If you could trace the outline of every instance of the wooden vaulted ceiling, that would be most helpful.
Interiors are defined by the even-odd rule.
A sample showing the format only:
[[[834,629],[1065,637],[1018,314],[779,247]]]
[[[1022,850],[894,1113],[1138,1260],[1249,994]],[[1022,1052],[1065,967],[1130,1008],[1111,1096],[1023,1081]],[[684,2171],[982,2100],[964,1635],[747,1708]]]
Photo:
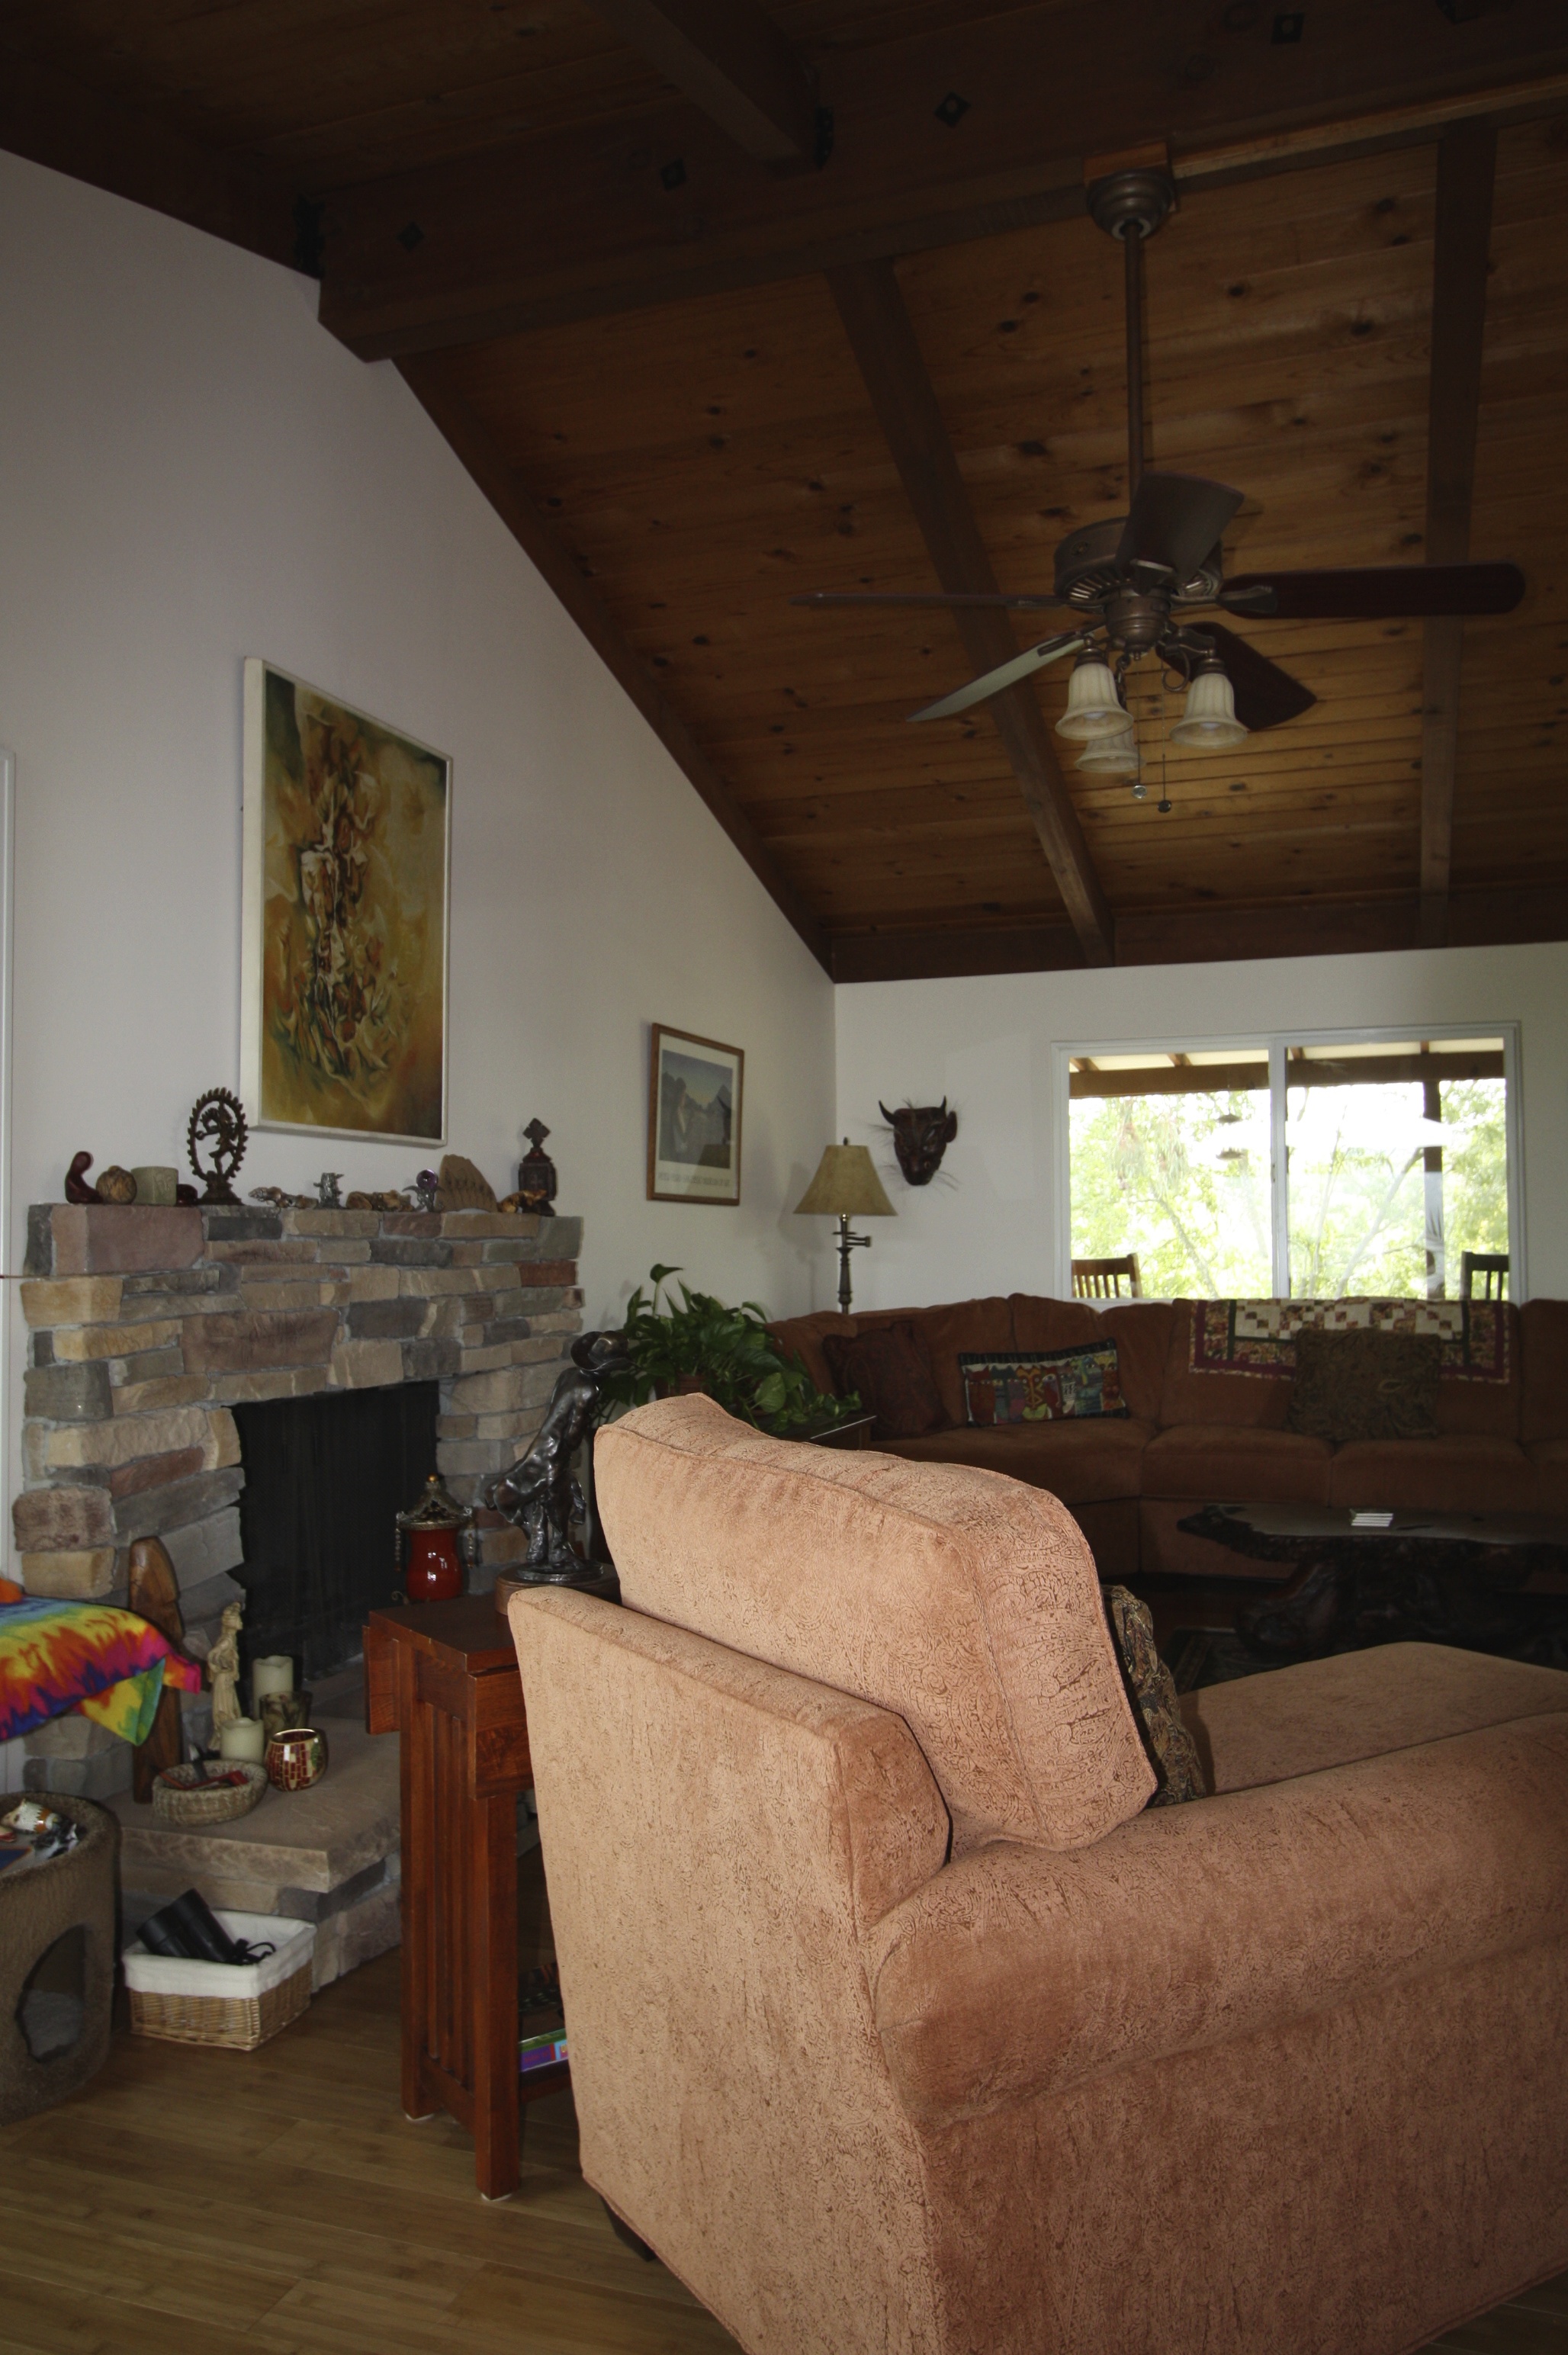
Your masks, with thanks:
[[[323,275],[322,321],[366,358],[391,357],[827,968],[845,979],[1568,935],[1568,19],[1554,0],[1312,0],[1304,10],[1186,0],[0,0],[0,143]],[[1077,773],[1055,731],[1067,666],[959,719],[912,729],[904,715],[1052,623],[798,608],[803,589],[1049,588],[1057,541],[1127,506],[1120,252],[1083,215],[1084,160],[1152,138],[1168,144],[1179,201],[1146,255],[1148,464],[1230,481],[1247,494],[1225,548],[1234,570],[1511,557],[1529,581],[1514,615],[1462,623],[1232,623],[1317,695],[1306,716],[1220,757],[1165,747],[1179,707],[1146,663],[1134,677],[1148,797]]]

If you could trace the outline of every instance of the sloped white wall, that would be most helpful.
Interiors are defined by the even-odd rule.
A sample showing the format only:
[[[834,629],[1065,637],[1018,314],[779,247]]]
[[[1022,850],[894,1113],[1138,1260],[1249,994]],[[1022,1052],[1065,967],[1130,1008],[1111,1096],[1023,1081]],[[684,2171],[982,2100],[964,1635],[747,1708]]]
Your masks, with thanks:
[[[855,1296],[867,1306],[916,1305],[1017,1289],[1049,1294],[1062,1288],[1056,1259],[1058,1176],[1053,1048],[1093,1042],[1108,1052],[1153,1041],[1191,1046],[1260,1032],[1396,1025],[1421,1038],[1456,1023],[1520,1022],[1527,1283],[1532,1294],[1568,1297],[1568,943],[1545,944],[841,986],[837,993],[839,1134],[870,1145],[899,1216],[868,1223],[874,1247],[855,1256]],[[877,1103],[939,1102],[945,1092],[959,1112],[959,1132],[933,1184],[912,1190],[900,1177]]]
[[[549,1124],[563,1210],[583,1214],[588,1320],[609,1321],[655,1259],[681,1263],[701,1285],[790,1313],[830,1298],[831,1269],[815,1226],[789,1216],[833,1127],[832,987],[459,465],[390,365],[364,366],[316,325],[315,284],[169,219],[0,154],[0,742],[16,755],[16,1007],[6,1277],[20,1269],[27,1203],[56,1198],[78,1146],[104,1163],[182,1162],[189,1104],[208,1085],[238,1085],[241,661],[259,654],[454,755],[449,1136],[506,1191],[531,1116]],[[742,1203],[739,1209],[648,1203],[645,1170],[647,1027],[657,1019],[745,1048]],[[304,1188],[325,1166],[369,1188],[405,1183],[431,1156],[416,1149],[255,1133],[240,1183]],[[21,1319],[12,1309],[8,1457],[16,1465]]]

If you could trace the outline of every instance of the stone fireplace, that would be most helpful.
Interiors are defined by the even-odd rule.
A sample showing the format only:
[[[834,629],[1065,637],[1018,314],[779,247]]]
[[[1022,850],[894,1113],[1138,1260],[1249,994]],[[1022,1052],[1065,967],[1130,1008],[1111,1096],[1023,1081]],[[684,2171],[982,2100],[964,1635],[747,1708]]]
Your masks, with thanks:
[[[29,1330],[23,1440],[25,1487],[12,1510],[24,1583],[31,1593],[124,1600],[131,1543],[157,1536],[175,1562],[190,1648],[206,1652],[243,1561],[239,1499],[245,1477],[235,1404],[437,1380],[437,1468],[464,1502],[528,1445],[581,1322],[579,1219],[505,1214],[57,1205],[33,1209],[22,1306]],[[27,1736],[29,1781],[102,1798],[129,1786],[130,1752],[75,1714]],[[520,1533],[483,1514],[475,1585],[484,1588],[523,1550]],[[205,1732],[206,1695],[187,1699],[192,1734]]]

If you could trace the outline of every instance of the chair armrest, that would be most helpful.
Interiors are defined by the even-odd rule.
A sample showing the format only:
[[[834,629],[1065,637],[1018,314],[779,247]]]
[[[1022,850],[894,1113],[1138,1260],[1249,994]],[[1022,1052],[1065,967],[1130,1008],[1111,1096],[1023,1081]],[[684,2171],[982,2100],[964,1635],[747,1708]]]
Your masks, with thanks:
[[[972,2116],[1097,2073],[1244,2036],[1275,2021],[1333,2008],[1367,1990],[1568,1934],[1568,1718],[1557,1713],[1513,1721],[1270,1785],[1142,1814],[1089,1848],[1066,1853],[998,1841],[956,1860],[880,1922],[866,1939],[878,2029],[906,2112],[933,2125]]]

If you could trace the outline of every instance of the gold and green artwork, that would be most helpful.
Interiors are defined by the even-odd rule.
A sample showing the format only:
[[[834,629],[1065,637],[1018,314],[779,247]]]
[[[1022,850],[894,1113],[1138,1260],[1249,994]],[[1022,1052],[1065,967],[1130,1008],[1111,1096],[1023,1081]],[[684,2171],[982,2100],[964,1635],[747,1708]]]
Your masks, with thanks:
[[[247,662],[242,1028],[243,1093],[261,1124],[432,1145],[444,1140],[448,860],[452,764],[447,757],[255,658]]]

